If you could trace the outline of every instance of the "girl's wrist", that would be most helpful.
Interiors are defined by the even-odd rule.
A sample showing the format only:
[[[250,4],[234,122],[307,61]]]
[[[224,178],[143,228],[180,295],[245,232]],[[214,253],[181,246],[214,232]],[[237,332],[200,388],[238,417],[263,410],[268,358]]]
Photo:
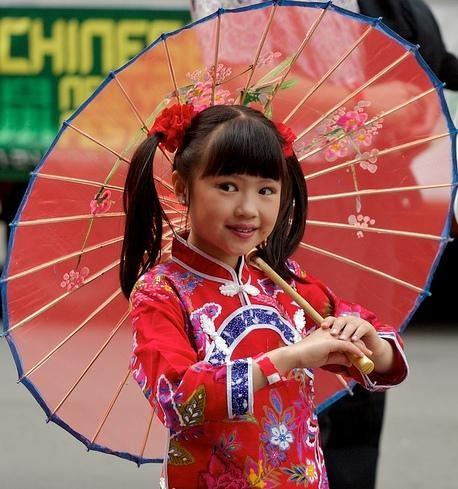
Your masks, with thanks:
[[[384,373],[388,371],[391,367],[393,362],[394,355],[391,343],[381,337],[379,344],[374,348],[372,348],[373,354],[370,358],[374,361],[375,367],[375,371],[379,373]]]
[[[271,351],[266,354],[274,364],[281,375],[285,375],[291,370],[297,367],[296,363],[297,363],[294,353],[290,347],[284,346]]]

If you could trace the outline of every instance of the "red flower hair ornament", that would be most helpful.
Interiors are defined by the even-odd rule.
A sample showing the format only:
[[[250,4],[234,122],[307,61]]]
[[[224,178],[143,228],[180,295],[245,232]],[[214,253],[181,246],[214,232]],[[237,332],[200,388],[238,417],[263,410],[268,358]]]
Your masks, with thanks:
[[[160,139],[160,145],[172,154],[181,146],[183,141],[185,132],[190,126],[194,117],[199,113],[192,104],[175,104],[170,107],[163,109],[148,132],[148,136],[157,135]],[[286,158],[294,156],[293,146],[296,136],[290,128],[281,122],[276,122],[275,125],[278,131],[284,140],[283,148],[283,152]]]
[[[182,144],[185,132],[190,126],[193,119],[198,113],[192,104],[175,104],[170,107],[163,109],[156,119],[153,125],[148,132],[148,136],[157,135],[160,139],[160,145],[171,153],[174,153]]]
[[[296,136],[293,132],[290,127],[280,122],[274,122],[275,126],[282,137],[284,141],[283,148],[283,153],[286,158],[294,156],[293,144],[296,140]]]

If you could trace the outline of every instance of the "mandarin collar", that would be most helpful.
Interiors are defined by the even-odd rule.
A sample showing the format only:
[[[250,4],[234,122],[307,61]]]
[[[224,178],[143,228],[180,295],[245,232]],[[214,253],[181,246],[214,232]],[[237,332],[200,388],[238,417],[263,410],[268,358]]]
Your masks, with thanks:
[[[194,273],[208,279],[223,283],[232,282],[240,282],[242,278],[242,273],[246,265],[244,256],[242,256],[238,272],[227,264],[209,255],[186,241],[186,236],[182,235],[175,235],[172,244],[172,260],[181,265],[185,268]]]

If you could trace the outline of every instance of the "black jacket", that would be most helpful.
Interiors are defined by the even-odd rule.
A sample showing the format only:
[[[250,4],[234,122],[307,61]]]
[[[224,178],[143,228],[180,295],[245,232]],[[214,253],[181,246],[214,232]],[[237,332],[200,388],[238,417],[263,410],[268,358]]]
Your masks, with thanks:
[[[385,24],[411,43],[420,45],[420,53],[441,81],[445,82],[448,89],[458,90],[458,58],[446,50],[438,25],[429,7],[421,0],[358,0],[361,13],[373,17],[382,17]]]

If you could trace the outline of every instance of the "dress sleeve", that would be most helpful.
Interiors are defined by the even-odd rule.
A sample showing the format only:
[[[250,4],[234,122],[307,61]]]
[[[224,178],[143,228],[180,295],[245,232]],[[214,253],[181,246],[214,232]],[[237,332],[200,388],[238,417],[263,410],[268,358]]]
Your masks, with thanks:
[[[196,350],[187,333],[189,322],[184,308],[179,298],[165,277],[156,277],[152,284],[139,280],[131,296],[131,315],[133,327],[133,353],[131,363],[132,374],[165,426],[175,432],[202,424],[207,421],[216,421],[252,413],[253,409],[252,358],[229,361],[225,365],[216,366],[204,361],[199,361]]]
[[[392,346],[394,354],[394,360],[393,367],[389,372],[382,374],[374,372],[369,375],[363,375],[354,367],[339,369],[339,373],[341,373],[352,378],[369,390],[374,391],[382,391],[400,383],[407,377],[409,368],[404,352],[403,346],[403,342],[400,336],[392,327],[382,323],[374,313],[357,304],[351,303],[343,300],[334,294],[334,292],[317,279],[301,271],[296,263],[292,269],[298,276],[302,276],[306,283],[304,284],[297,283],[298,290],[318,311],[324,317],[331,315],[336,317],[350,315],[358,316],[372,324],[378,332],[379,336],[390,342]],[[335,371],[332,367],[324,369]]]

